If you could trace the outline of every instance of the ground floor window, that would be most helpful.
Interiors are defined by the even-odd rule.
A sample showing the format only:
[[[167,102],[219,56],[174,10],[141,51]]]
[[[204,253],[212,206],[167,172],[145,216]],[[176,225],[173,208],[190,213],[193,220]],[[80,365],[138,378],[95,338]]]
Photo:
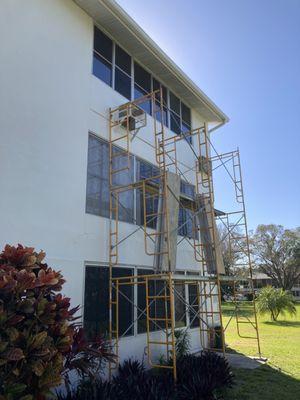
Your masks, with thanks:
[[[85,276],[84,316],[84,326],[88,336],[90,337],[94,337],[101,333],[102,334],[107,334],[109,330],[109,268],[106,266],[87,266]],[[119,293],[119,316],[118,320],[119,328],[119,334],[125,336],[133,335],[133,296],[134,290],[132,286],[125,286],[121,289],[123,294]],[[113,278],[133,275],[133,268],[119,268],[117,267],[113,269]],[[114,314],[113,316],[113,321],[115,321]],[[113,297],[115,294],[113,290]]]
[[[87,333],[90,338],[97,336],[99,334],[107,334],[109,330],[109,268],[106,266],[91,266],[86,266],[85,277],[84,314],[84,326]],[[140,284],[135,287],[132,285],[121,285],[119,292],[119,316],[118,320],[119,330],[119,336],[130,336],[136,334],[147,333],[146,298],[146,288],[145,284]],[[180,282],[174,284],[174,298],[175,324],[176,328],[182,328],[188,326],[192,328],[199,326],[199,310],[196,284],[188,284]],[[166,299],[170,295],[168,286],[162,281],[149,279],[148,289],[149,301],[149,330],[154,331],[165,330],[165,319],[170,317],[170,304]],[[153,269],[135,268],[113,267],[113,278],[130,276],[135,275],[140,276],[153,274]],[[113,322],[116,323],[115,314],[113,309]],[[115,300],[115,291],[113,291],[113,300]],[[113,329],[117,328],[113,325]]]

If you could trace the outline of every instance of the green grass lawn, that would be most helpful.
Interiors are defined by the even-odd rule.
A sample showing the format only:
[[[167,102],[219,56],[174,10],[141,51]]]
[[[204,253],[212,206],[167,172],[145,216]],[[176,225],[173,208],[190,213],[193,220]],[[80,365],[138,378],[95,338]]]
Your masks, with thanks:
[[[300,399],[300,304],[297,304],[297,317],[284,316],[280,316],[277,322],[272,322],[268,316],[259,316],[258,320],[262,355],[269,360],[266,364],[254,370],[247,370],[239,369],[234,371],[236,378],[236,383],[235,387],[227,391],[224,395],[224,399],[229,400],[241,399],[244,400],[293,400]],[[226,344],[234,351],[248,355],[257,356],[257,350],[256,341],[249,339],[243,339],[238,336],[235,321],[236,320],[232,320],[227,329],[225,335]],[[231,303],[225,303],[223,307],[224,327],[232,314],[233,308]],[[247,336],[253,336],[254,332],[253,327],[249,324],[242,324],[241,334]],[[241,314],[252,319],[251,310],[246,302]]]

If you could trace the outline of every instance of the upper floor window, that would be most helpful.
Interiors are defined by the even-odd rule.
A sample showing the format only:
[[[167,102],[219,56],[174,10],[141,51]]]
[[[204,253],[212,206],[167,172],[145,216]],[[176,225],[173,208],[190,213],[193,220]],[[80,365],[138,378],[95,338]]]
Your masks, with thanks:
[[[111,39],[101,32],[98,28],[94,27],[94,45],[93,68],[93,74],[102,80],[106,83],[111,86],[112,84],[112,69],[113,47],[113,43]]]
[[[137,63],[135,61],[134,66],[134,98],[137,99],[148,94],[152,90],[151,85],[151,74],[149,73]],[[147,113],[151,115],[151,102],[150,100],[146,102],[141,104],[140,103],[140,107],[144,109]]]
[[[129,100],[131,100],[131,58],[123,49],[116,45],[115,50],[115,90],[117,91]]]
[[[166,87],[162,85],[159,81],[154,78],[152,78],[152,87],[153,91],[160,90],[162,94],[162,107],[160,103],[161,101],[161,97],[159,92],[156,96],[156,98],[157,96],[156,105],[158,112],[156,112],[156,118],[161,122],[162,118],[161,117],[161,109],[163,109],[163,121],[164,125],[168,127],[168,93]]]
[[[155,229],[157,219],[160,176],[159,168],[132,155],[130,157],[130,168],[119,172],[113,179],[113,185],[122,185],[147,180],[145,198],[143,196],[143,190],[139,189],[123,191],[118,194],[118,218],[121,221],[143,225],[145,222],[147,227]],[[110,214],[109,169],[109,146],[107,142],[89,133],[86,197],[86,211],[87,213],[109,218]],[[178,234],[190,238],[197,237],[194,227],[194,216],[195,186],[182,180],[181,185],[181,194],[179,212]],[[127,166],[127,158],[121,150],[114,146],[113,169],[121,169]]]
[[[191,129],[191,110],[176,96],[170,91],[170,127],[172,131],[178,134],[187,134]],[[187,136],[185,139],[191,143],[191,136]]]
[[[174,133],[183,135],[191,130],[191,110],[174,94],[164,86],[145,69],[138,63],[134,61],[134,68],[132,68],[132,57],[124,50],[96,27],[94,29],[93,74],[103,81],[129,100],[137,99],[146,95],[152,91],[161,89],[163,101],[162,108],[160,102],[160,97],[158,94],[155,104],[155,116],[159,121],[163,121],[164,125],[170,128]],[[152,105],[150,100],[140,103],[140,107],[144,109],[149,115],[153,115]],[[191,143],[191,137],[185,138]]]

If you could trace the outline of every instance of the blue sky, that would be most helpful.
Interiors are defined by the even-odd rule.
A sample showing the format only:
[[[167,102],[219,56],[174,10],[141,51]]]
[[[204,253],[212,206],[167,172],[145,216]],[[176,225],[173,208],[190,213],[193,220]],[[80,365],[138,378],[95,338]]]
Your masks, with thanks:
[[[214,134],[213,143],[221,153],[240,147],[249,227],[253,229],[260,223],[276,223],[292,228],[300,225],[300,170],[299,163],[300,139],[300,0],[186,0],[153,0],[149,2],[137,0],[118,0],[118,2],[157,43],[230,118],[230,122]],[[228,183],[217,177],[218,191],[217,205],[226,209],[226,199],[222,200],[219,195],[224,192]]]

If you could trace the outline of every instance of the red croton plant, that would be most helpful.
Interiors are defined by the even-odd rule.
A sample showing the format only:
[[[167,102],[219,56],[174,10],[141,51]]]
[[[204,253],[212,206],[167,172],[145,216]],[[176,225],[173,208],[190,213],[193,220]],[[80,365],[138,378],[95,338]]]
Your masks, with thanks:
[[[75,315],[80,307],[70,308],[70,299],[59,293],[65,281],[59,271],[55,271],[43,262],[45,256],[44,252],[35,253],[34,248],[24,247],[20,244],[16,247],[7,245],[0,256],[0,399],[42,400],[51,394],[51,389],[61,384],[63,380],[69,385],[69,371],[76,370],[81,376],[97,374],[105,361],[112,358],[108,344],[104,339],[100,338],[92,342],[87,342],[83,330],[77,322]]]

